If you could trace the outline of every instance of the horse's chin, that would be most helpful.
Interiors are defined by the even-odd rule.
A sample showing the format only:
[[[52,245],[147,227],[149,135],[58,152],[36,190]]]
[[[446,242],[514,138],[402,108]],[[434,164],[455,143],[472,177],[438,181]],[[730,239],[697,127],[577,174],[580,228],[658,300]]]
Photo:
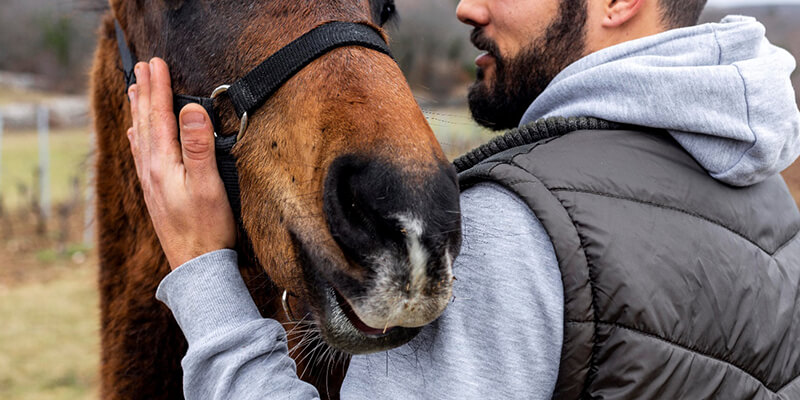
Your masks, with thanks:
[[[307,292],[304,300],[310,312],[323,340],[330,346],[340,351],[351,354],[368,354],[387,350],[401,346],[409,342],[419,333],[421,328],[411,328],[398,326],[394,327],[389,326],[378,329],[370,327],[359,318],[347,301],[334,286],[331,282],[322,278],[318,272],[323,268],[331,268],[334,263],[331,259],[322,255],[318,248],[311,250],[308,246],[304,246],[298,235],[292,234],[295,247],[300,255],[299,261],[306,275],[306,285]]]

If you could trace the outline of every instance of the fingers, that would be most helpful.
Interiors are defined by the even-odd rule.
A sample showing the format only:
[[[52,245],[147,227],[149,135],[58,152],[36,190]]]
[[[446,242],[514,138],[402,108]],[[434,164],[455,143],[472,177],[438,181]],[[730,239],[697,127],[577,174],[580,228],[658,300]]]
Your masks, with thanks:
[[[149,116],[150,108],[150,75],[148,63],[140,62],[135,65],[134,71],[137,79],[137,84],[131,87],[134,97],[132,104],[132,114],[134,118],[134,131],[138,149],[143,157],[143,161],[149,161],[150,135],[150,120]]]
[[[188,179],[196,184],[210,181],[214,176],[218,176],[215,155],[215,147],[213,127],[209,118],[204,108],[197,104],[190,104],[183,108],[180,114],[181,142],[182,156]]]
[[[161,162],[170,166],[180,162],[180,146],[177,136],[177,126],[173,108],[173,95],[171,87],[171,81],[168,67],[164,61],[158,58],[153,58],[149,63],[150,81],[150,108],[149,121],[151,132],[151,156],[155,162]]]
[[[127,132],[128,137],[134,159],[137,174],[144,189],[149,177],[149,149],[146,145],[148,142],[142,139],[143,133],[145,134],[149,131],[146,126],[142,126],[142,121],[140,120],[139,103],[139,87],[133,84],[129,89],[129,95],[133,125]],[[143,147],[146,151],[142,151]]]
[[[161,59],[154,59],[149,63],[137,63],[134,70],[138,82],[129,89],[134,124],[131,143],[138,174],[144,190],[157,189],[164,185],[170,186],[176,178],[183,178],[183,173],[175,173],[182,170],[180,147],[176,120],[172,106],[172,97],[171,82],[167,65]]]

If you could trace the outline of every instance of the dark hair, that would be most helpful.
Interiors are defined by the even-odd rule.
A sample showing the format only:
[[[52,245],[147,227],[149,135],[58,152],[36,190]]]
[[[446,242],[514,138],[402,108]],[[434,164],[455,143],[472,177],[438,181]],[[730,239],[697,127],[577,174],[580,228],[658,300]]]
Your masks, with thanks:
[[[659,6],[661,13],[661,19],[664,25],[670,29],[686,27],[696,25],[703,10],[708,0],[659,0]]]

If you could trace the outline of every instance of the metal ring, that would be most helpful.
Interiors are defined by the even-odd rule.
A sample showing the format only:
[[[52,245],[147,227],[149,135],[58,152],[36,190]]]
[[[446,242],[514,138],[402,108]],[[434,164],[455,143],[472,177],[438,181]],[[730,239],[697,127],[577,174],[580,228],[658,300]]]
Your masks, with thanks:
[[[227,92],[231,85],[222,85],[213,90],[212,94],[211,94],[210,98],[214,99],[218,97],[218,96]]]
[[[237,143],[243,136],[247,129],[249,120],[247,112],[245,112],[242,117],[240,121],[240,128],[236,138]],[[221,85],[214,89],[210,97],[211,99],[215,99],[221,95],[225,93],[230,89],[231,85],[225,84],[226,85]],[[217,137],[217,133],[215,131],[214,135]]]
[[[286,316],[289,322],[298,322],[298,321],[294,319],[293,314],[288,304],[287,298],[288,296],[288,292],[289,291],[285,290],[284,291],[281,298],[283,308]]]

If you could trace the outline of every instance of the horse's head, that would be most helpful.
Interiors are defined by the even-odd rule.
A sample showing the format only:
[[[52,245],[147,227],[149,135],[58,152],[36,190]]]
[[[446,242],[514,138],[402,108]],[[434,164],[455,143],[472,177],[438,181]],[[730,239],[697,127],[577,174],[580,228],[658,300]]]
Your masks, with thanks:
[[[404,344],[423,326],[438,317],[448,303],[452,292],[452,262],[460,247],[460,218],[455,170],[447,161],[394,60],[383,54],[359,46],[336,49],[310,64],[287,83],[249,119],[249,128],[235,147],[242,193],[242,221],[258,259],[275,284],[301,299],[296,313],[310,312],[324,339],[334,347],[354,354],[377,351]],[[208,96],[215,87],[235,81],[288,43],[321,24],[335,20],[382,25],[393,15],[393,0],[247,0],[111,0],[112,6],[140,60],[160,55],[170,64],[175,93]],[[240,123],[224,98],[220,102],[222,125],[227,133],[236,133]]]

